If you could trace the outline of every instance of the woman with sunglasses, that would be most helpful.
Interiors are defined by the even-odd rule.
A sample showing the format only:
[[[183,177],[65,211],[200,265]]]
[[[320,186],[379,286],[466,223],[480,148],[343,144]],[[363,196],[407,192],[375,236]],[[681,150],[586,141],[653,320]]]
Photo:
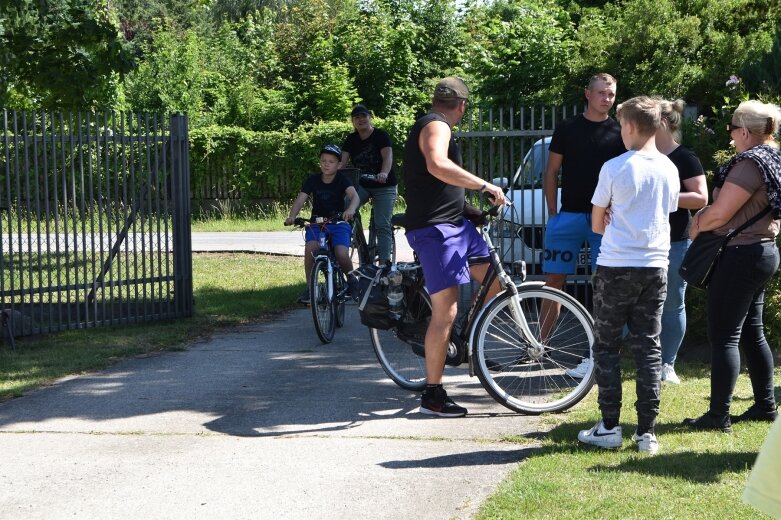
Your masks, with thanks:
[[[693,429],[731,431],[731,423],[750,420],[771,421],[777,417],[773,378],[773,356],[764,334],[762,317],[765,287],[779,265],[779,253],[776,243],[781,215],[781,154],[774,136],[778,131],[781,112],[778,106],[751,100],[741,103],[735,111],[727,130],[738,153],[719,170],[714,180],[713,204],[702,209],[694,217],[689,236],[693,239],[703,230],[725,235],[769,207],[770,211],[731,240],[716,267],[707,290],[707,331],[712,350],[710,409],[697,419],[684,419],[684,425]],[[730,416],[730,406],[735,385],[740,369],[740,347],[745,357],[754,396],[754,403],[740,415]]]

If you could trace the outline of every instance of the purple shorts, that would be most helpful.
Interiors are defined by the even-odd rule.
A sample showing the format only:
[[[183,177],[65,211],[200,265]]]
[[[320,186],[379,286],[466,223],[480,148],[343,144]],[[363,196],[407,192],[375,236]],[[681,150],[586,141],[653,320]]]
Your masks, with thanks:
[[[326,224],[326,233],[331,236],[331,241],[334,246],[338,246],[340,245],[349,248],[351,240],[351,235],[352,229],[349,223],[343,222],[338,223],[332,223]],[[305,231],[305,241],[319,241],[320,231],[320,225],[313,225],[307,227]]]
[[[438,224],[406,232],[406,237],[411,247],[417,255],[422,268],[425,280],[425,285],[430,295],[447,288],[471,282],[469,265],[489,262],[490,256],[488,247],[472,223],[463,218],[461,225],[445,224]]]

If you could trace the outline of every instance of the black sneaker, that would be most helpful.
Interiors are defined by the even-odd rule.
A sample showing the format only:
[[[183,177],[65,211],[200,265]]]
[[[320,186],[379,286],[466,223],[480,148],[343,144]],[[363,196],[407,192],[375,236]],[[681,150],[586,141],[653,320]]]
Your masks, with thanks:
[[[730,416],[728,415],[722,417],[707,412],[697,419],[689,418],[684,419],[683,425],[695,430],[720,430],[726,433],[731,433],[732,431]]]
[[[360,297],[360,287],[359,282],[357,278],[353,276],[347,276],[347,288],[346,297],[353,299],[358,304]]]
[[[297,300],[297,302],[303,305],[310,305],[310,296],[308,288],[301,293],[301,294]]]
[[[772,422],[776,419],[778,414],[775,408],[770,410],[762,408],[755,403],[742,414],[735,416],[731,416],[731,422],[736,423],[744,421],[759,421]]]
[[[467,409],[458,405],[451,399],[447,395],[445,390],[440,386],[432,390],[425,390],[422,395],[421,400],[421,405],[418,411],[423,414],[435,415],[441,417],[464,417],[467,413]]]

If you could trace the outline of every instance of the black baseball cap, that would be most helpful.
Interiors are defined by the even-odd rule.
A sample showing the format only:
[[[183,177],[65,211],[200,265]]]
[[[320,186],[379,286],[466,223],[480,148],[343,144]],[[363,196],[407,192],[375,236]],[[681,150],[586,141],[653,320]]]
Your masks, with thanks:
[[[361,104],[358,104],[353,107],[351,114],[351,117],[355,117],[359,115],[364,115],[371,116],[371,113],[365,105]]]

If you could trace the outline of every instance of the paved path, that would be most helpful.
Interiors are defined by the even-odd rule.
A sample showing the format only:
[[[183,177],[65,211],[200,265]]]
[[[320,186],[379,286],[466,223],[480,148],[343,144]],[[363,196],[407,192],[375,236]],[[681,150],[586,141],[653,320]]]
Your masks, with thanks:
[[[384,376],[367,341],[366,331],[358,322],[355,307],[350,306],[348,322],[331,345],[320,345],[311,328],[309,309],[294,310],[277,321],[254,324],[219,334],[186,350],[130,360],[102,372],[70,378],[0,406],[0,518],[418,518],[435,519],[468,518],[533,446],[502,442],[505,437],[538,431],[535,421],[500,408],[464,370],[452,370],[447,381],[451,394],[471,410],[465,419],[437,419],[416,415],[418,396],[394,386]]]
[[[469,519],[492,491],[537,446],[534,440],[546,427],[534,419],[514,414],[495,403],[464,369],[448,369],[446,381],[450,394],[471,411],[464,419],[437,419],[415,413],[420,396],[398,388],[385,377],[374,356],[365,327],[360,326],[355,305],[349,305],[347,322],[330,345],[321,345],[314,334],[309,309],[296,309],[276,319],[221,332],[184,350],[127,360],[105,371],[69,378],[0,405],[0,518],[132,518],[407,519]],[[529,434],[529,443],[506,442],[507,437]]]
[[[198,232],[192,233],[192,251],[197,252],[221,252],[228,251],[263,252],[273,254],[304,256],[304,242],[302,233],[299,229],[293,231],[269,232]],[[413,257],[411,249],[402,233],[396,233],[397,261],[412,261]]]

